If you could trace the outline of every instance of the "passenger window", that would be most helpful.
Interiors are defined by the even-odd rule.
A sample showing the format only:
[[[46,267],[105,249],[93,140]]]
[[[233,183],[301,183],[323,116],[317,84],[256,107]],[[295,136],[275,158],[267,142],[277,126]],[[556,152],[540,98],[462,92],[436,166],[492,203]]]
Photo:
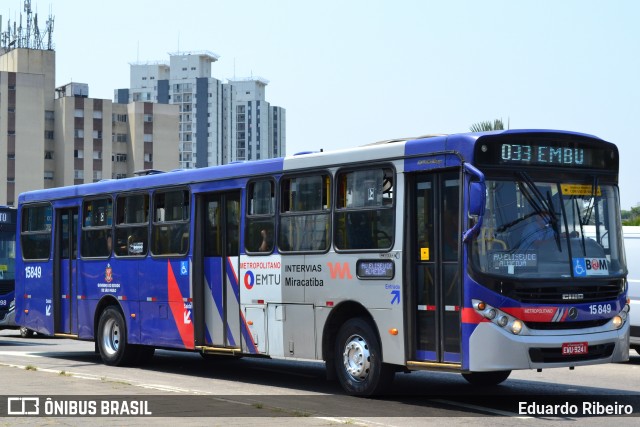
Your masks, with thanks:
[[[245,234],[245,248],[248,253],[272,253],[274,246],[275,214],[275,183],[271,180],[262,180],[251,182],[247,187],[247,213],[246,220],[247,226]]]
[[[47,260],[50,255],[51,235],[52,213],[52,209],[50,205],[43,205],[39,206],[23,207],[22,212],[21,239],[22,255],[25,260]]]
[[[154,219],[152,230],[151,250],[154,255],[186,255],[189,249],[189,224],[190,196],[188,190],[182,190],[161,191],[155,192],[153,199]]]
[[[334,225],[335,229],[334,242],[337,249],[348,250],[372,250],[391,249],[394,239],[394,174],[391,168],[377,168],[344,172],[340,172],[336,175],[337,201],[334,216]]]
[[[279,228],[278,245],[281,251],[300,251],[304,252],[315,251],[326,251],[330,244],[330,179],[328,174],[313,175],[283,178],[280,185],[281,197],[281,211]]]
[[[116,221],[115,238],[116,242],[114,250],[117,256],[145,256],[148,251],[148,231],[149,209],[149,194],[137,194],[118,197],[116,201]]]
[[[82,257],[98,258],[103,257],[110,257],[113,245],[112,226],[112,220],[113,216],[112,209],[112,198],[101,198],[99,199],[88,200],[83,203],[83,219],[81,253]]]

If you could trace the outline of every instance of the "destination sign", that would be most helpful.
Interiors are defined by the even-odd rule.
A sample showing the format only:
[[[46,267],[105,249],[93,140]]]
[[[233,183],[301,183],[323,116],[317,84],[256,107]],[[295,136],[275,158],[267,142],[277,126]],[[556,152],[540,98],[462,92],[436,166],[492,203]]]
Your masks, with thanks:
[[[517,138],[513,136],[511,138],[479,139],[475,151],[477,163],[483,165],[494,165],[511,166],[516,165],[541,167],[590,168],[617,170],[618,166],[617,152],[606,143],[598,144],[573,141],[554,140],[553,138]]]
[[[390,260],[358,260],[357,265],[357,276],[360,278],[391,279],[394,277],[394,262]]]

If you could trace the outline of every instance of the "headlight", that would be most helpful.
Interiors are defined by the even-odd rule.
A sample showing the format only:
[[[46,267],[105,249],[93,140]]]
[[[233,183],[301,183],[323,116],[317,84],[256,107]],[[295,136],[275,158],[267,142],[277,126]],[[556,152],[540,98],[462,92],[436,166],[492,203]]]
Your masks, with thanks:
[[[499,326],[503,327],[507,325],[508,321],[508,320],[507,316],[503,315],[500,317],[499,317],[497,322]]]
[[[511,325],[511,332],[516,335],[517,335],[521,332],[523,325],[522,321],[515,319]]]
[[[619,328],[622,326],[623,322],[623,320],[621,316],[617,315],[612,318],[613,327],[614,326],[615,328]]]

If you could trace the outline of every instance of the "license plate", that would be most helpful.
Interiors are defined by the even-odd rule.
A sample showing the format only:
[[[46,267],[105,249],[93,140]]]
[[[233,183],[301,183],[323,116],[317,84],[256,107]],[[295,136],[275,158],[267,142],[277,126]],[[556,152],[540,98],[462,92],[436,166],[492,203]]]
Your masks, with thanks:
[[[562,343],[562,356],[568,356],[581,355],[588,354],[588,342],[577,342],[573,343]]]

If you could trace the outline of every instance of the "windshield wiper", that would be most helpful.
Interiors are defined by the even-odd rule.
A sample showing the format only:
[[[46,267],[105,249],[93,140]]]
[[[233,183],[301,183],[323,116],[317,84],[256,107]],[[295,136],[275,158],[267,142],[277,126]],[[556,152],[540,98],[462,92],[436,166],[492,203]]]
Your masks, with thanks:
[[[522,179],[518,182],[521,192],[533,208],[536,213],[542,217],[547,223],[551,225],[559,252],[561,250],[561,245],[559,233],[558,220],[557,216],[554,210],[550,192],[547,192],[547,197],[546,199],[526,172],[518,172],[516,175]]]
[[[586,248],[583,223],[580,213],[578,202],[577,198],[574,197],[574,203],[576,211],[578,222],[579,220],[580,229],[580,233],[583,251],[584,256],[586,256]]]
[[[504,224],[499,227],[496,228],[496,232],[503,232],[507,230],[517,224],[533,216],[538,215],[537,211],[532,213],[528,214],[520,218],[515,219],[515,220],[508,223]]]
[[[585,210],[585,216],[582,220],[582,224],[588,224],[591,218],[592,213],[593,213],[596,202],[597,193],[598,185],[598,176],[596,175],[593,180],[592,185],[592,191],[590,203],[589,207]]]

